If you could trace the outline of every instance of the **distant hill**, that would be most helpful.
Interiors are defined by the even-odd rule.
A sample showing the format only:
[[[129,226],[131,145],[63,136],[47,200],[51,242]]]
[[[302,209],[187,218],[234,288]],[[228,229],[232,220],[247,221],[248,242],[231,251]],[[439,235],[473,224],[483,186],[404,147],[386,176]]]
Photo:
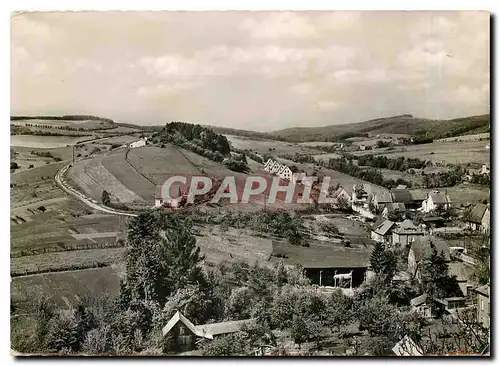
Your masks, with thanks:
[[[86,121],[90,120],[101,121],[111,123],[115,122],[111,119],[105,118],[89,115],[66,115],[62,116],[10,116],[11,121],[22,120],[51,120],[74,121],[79,121],[86,120]]]
[[[268,133],[246,130],[236,129],[225,127],[207,125],[203,127],[206,127],[211,129],[215,132],[219,134],[223,134],[232,135],[251,138],[258,139],[270,139],[275,140],[280,139],[272,133]]]
[[[481,133],[490,131],[490,114],[447,120],[437,120],[418,118],[408,114],[395,116],[384,118],[379,118],[363,122],[348,124],[324,126],[322,127],[305,127],[291,128],[275,131],[271,133],[275,138],[282,139],[293,142],[314,141],[332,141],[341,138],[345,138],[367,133],[371,135],[381,133],[404,134],[415,136],[424,136],[431,139],[436,139],[471,134]]]

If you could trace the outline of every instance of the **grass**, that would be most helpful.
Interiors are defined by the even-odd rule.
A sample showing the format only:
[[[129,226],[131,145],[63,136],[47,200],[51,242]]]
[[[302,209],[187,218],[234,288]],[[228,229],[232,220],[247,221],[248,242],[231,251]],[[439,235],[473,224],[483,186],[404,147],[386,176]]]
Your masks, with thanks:
[[[68,145],[74,145],[81,141],[87,140],[90,138],[88,136],[84,137],[62,136],[48,136],[26,135],[11,135],[10,138],[10,145],[17,147],[42,148],[42,149],[66,147]]]
[[[93,298],[98,298],[106,295],[117,296],[119,292],[119,279],[117,270],[113,267],[100,268],[62,272],[50,273],[13,278],[11,282],[11,300],[14,305],[23,308],[28,308],[37,301],[38,297],[42,294],[49,296],[58,306],[66,306],[65,299],[71,301],[75,299],[75,295],[82,297],[87,296]]]
[[[11,275],[14,276],[29,274],[68,270],[76,268],[85,268],[96,267],[99,265],[107,265],[121,260],[125,250],[124,248],[108,248],[104,249],[97,249],[57,252],[27,256],[15,258],[11,258]]]
[[[261,154],[266,153],[274,154],[293,153],[313,153],[318,151],[305,145],[286,142],[273,140],[263,140],[253,139],[230,135],[225,135],[234,148],[241,149],[247,149]],[[272,151],[268,149],[276,149]]]

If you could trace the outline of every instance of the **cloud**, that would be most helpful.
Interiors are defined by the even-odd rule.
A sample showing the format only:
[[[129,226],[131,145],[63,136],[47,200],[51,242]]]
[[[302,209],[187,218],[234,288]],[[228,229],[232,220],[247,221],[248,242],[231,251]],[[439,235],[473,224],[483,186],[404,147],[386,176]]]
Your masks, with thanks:
[[[248,31],[252,37],[264,39],[276,39],[286,37],[301,38],[316,37],[318,34],[315,28],[308,18],[291,12],[279,12],[275,13],[271,13],[262,20],[248,19],[244,19],[241,24],[241,29]]]

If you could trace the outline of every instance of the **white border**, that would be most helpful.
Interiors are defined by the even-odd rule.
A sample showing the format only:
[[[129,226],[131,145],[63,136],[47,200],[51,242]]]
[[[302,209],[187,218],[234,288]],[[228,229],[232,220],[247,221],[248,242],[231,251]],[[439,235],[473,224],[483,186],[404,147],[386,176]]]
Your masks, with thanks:
[[[497,15],[500,2],[492,0],[461,0],[449,1],[423,0],[410,2],[394,1],[363,1],[359,0],[341,1],[324,1],[316,0],[300,1],[296,0],[278,1],[265,0],[241,1],[210,1],[210,7],[206,2],[190,0],[178,1],[159,1],[143,0],[139,2],[125,1],[79,0],[81,1],[47,0],[43,2],[33,0],[20,0],[16,1],[3,1],[0,6],[1,10],[1,23],[0,34],[2,53],[4,77],[1,86],[2,116],[7,120],[10,113],[9,85],[6,80],[10,80],[9,62],[10,48],[10,14],[12,10],[43,10],[47,11],[64,10],[244,10],[488,10]],[[2,180],[1,201],[4,205],[0,222],[2,226],[2,263],[3,273],[1,278],[2,294],[10,294],[9,271],[10,267],[9,258],[10,251],[9,222],[10,213],[6,204],[10,201],[7,173],[9,139],[8,124],[4,119],[1,136],[3,152],[1,156],[4,175]],[[10,352],[9,329],[9,296],[4,295],[1,308],[2,320],[1,328],[2,364],[11,364],[15,362],[13,358],[8,356]],[[81,359],[67,359],[59,361],[65,364],[86,361]],[[496,167],[500,164],[500,160],[496,160],[493,169],[494,179],[498,180]],[[497,132],[494,137],[493,151],[497,150],[499,137]],[[493,215],[494,222],[492,227],[498,227],[499,215]],[[374,360],[370,363],[385,365],[388,361],[382,360]],[[292,364],[302,364],[304,359],[288,360]],[[183,361],[167,360],[160,359],[156,361],[174,363]],[[104,364],[104,360],[93,360],[94,365]],[[218,360],[203,361],[215,364],[225,361]],[[322,359],[313,362],[329,363],[333,361]],[[498,22],[495,31],[495,40],[498,39]],[[498,253],[500,249],[494,249],[495,259],[498,259]],[[493,246],[497,243],[498,231],[493,240]],[[41,360],[25,361],[27,365]],[[347,363],[360,361],[346,359]],[[455,362],[445,358],[442,362]],[[498,66],[496,56],[494,66]],[[496,207],[497,200],[495,195],[494,203]],[[394,362],[402,362],[397,358]],[[492,336],[493,344],[496,337]],[[337,359],[333,362],[343,362]],[[275,360],[265,360],[270,363]],[[191,358],[188,362],[196,361]],[[494,326],[496,336],[497,327]],[[494,102],[498,102],[496,96]],[[139,362],[145,362],[139,358]]]

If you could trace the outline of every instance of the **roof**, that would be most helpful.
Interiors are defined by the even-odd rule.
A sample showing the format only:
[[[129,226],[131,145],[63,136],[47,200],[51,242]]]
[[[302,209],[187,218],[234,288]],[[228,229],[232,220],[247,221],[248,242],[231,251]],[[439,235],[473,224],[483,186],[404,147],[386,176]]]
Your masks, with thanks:
[[[416,227],[411,220],[407,219],[402,222],[399,225],[394,231],[397,234],[405,234],[409,235],[414,234],[423,234],[423,231]]]
[[[198,330],[197,327],[181,314],[178,310],[172,317],[162,330],[162,333],[164,337],[168,334],[171,330],[179,321],[185,325],[190,331],[198,336],[211,339],[213,338],[207,334],[208,335],[205,335]]]
[[[281,256],[285,255],[284,261],[286,264],[293,265],[299,264],[305,268],[313,269],[314,268],[368,268],[370,261],[371,249],[358,249],[354,247],[348,248],[338,245],[334,245],[330,242],[311,242],[309,247],[305,247],[297,245],[293,245],[283,242],[273,241],[272,246],[272,253],[277,254]]]
[[[490,295],[490,288],[489,284],[485,284],[487,285],[484,285],[475,289],[475,291],[481,294],[481,295],[489,297]]]
[[[392,195],[392,201],[395,202],[408,203],[412,203],[413,199],[412,195],[410,191],[405,189],[394,189],[391,191]]]
[[[375,197],[378,204],[389,203],[393,202],[392,200],[392,196],[390,192],[381,191],[376,194]]]
[[[457,277],[457,281],[466,281],[473,276],[473,269],[471,266],[467,265],[463,262],[459,261],[455,261],[448,264],[449,272],[450,276],[455,276]]]
[[[414,242],[411,245],[410,251],[411,249],[415,256],[417,262],[421,261],[423,258],[431,254],[431,243],[433,244],[438,252],[442,252],[444,254],[445,260],[450,261],[450,257],[449,248],[447,244],[443,239],[433,236],[422,236],[420,237],[416,237]]]
[[[387,203],[385,207],[386,207],[388,212],[402,211],[406,211],[406,207],[404,203]]]
[[[196,326],[196,328],[201,334],[213,336],[224,334],[233,333],[241,330],[242,326],[246,324],[249,325],[255,323],[256,319],[247,319],[245,320],[229,321],[217,323],[208,324],[200,325]]]
[[[429,195],[433,202],[437,204],[443,204],[450,203],[450,201],[447,195],[440,193],[430,193]]]
[[[481,203],[477,203],[474,207],[468,219],[469,222],[477,223],[480,224],[485,213],[487,208],[487,205]]]
[[[183,323],[191,332],[200,337],[209,339],[213,339],[213,336],[224,334],[233,333],[239,331],[244,324],[251,324],[255,323],[256,319],[249,319],[208,324],[198,325],[196,326],[192,323],[178,311],[172,317],[162,330],[163,336],[166,336],[171,330],[179,321]]]
[[[407,189],[408,188],[407,185],[403,185],[402,184],[398,185],[395,189]]]
[[[425,303],[427,299],[427,295],[425,293],[421,295],[414,298],[410,300],[410,304],[413,306],[417,306],[421,305]]]
[[[392,228],[395,224],[395,223],[389,220],[386,220],[376,228],[375,227],[374,232],[380,235],[386,235]]]
[[[427,196],[425,191],[417,190],[413,190],[410,192],[413,199],[413,201],[423,201],[425,200]]]
[[[440,216],[433,216],[431,217],[426,217],[422,218],[422,221],[427,222],[437,222],[444,221],[444,218]]]

